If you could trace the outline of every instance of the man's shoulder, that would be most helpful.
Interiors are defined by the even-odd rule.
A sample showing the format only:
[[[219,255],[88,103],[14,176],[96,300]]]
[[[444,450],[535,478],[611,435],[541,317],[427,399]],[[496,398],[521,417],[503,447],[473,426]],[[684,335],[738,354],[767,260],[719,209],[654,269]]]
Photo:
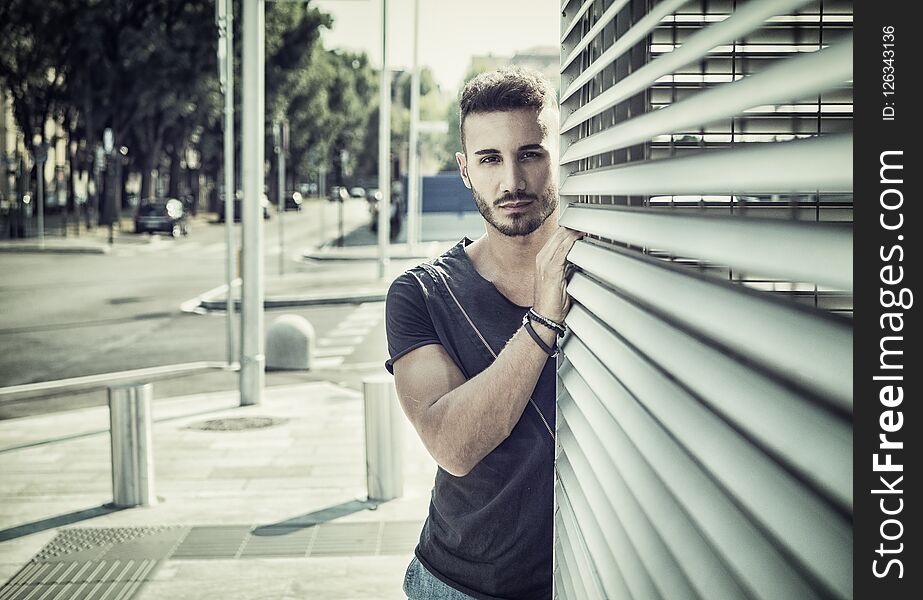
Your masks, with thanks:
[[[389,292],[409,287],[423,290],[426,286],[428,281],[432,281],[434,272],[451,270],[452,264],[459,259],[459,253],[464,251],[465,239],[436,257],[421,263],[406,270],[392,281]]]

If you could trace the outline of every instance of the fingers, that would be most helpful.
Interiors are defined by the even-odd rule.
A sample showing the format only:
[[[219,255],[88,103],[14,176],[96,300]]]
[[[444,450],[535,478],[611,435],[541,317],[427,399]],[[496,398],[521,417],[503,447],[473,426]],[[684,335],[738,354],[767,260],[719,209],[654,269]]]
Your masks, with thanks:
[[[563,265],[567,256],[577,240],[581,239],[585,236],[585,232],[569,229],[561,226],[556,233],[557,241],[552,255],[555,263]]]

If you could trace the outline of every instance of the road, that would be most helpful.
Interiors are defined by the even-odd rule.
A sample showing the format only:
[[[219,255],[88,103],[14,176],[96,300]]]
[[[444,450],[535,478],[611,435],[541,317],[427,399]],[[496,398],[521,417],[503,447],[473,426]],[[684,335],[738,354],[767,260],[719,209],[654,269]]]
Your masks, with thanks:
[[[120,235],[111,253],[105,255],[0,253],[0,387],[163,365],[201,361],[225,361],[226,355],[224,315],[181,312],[180,305],[225,282],[224,225],[200,220],[191,225],[188,238]],[[363,371],[387,358],[382,323],[383,303],[283,310],[306,317],[316,329],[321,368],[312,373],[268,373],[267,384],[297,382],[319,377],[356,383]],[[310,265],[298,260],[301,250],[309,250],[336,233],[337,205],[315,201],[299,213],[285,214],[285,267],[287,272],[369,267],[365,265]],[[24,402],[0,402],[0,419],[105,402],[105,393],[98,390],[65,395],[51,394]],[[237,375],[232,372],[218,370],[154,382],[156,397],[201,391],[237,388]],[[264,222],[266,274],[279,272],[278,214]],[[345,231],[364,226],[369,216],[364,201],[354,200],[344,206]],[[364,330],[342,332],[344,322],[362,323]],[[266,314],[267,326],[275,316],[271,311]]]

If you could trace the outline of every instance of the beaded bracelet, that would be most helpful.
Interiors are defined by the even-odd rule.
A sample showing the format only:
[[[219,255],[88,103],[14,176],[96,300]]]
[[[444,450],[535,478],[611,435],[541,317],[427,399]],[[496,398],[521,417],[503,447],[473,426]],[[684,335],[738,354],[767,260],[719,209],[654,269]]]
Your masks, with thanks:
[[[552,358],[557,356],[558,350],[547,345],[535,331],[527,317],[523,317],[523,323],[524,327],[531,337],[542,350]]]
[[[538,313],[532,308],[530,308],[526,315],[527,319],[537,322],[554,331],[558,337],[563,337],[566,333],[566,326],[556,322]]]

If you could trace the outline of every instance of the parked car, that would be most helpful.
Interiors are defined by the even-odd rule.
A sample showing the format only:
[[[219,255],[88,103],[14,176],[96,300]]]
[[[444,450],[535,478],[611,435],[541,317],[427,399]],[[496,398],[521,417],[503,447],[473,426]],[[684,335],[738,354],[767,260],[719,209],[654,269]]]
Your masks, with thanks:
[[[403,203],[401,194],[399,193],[392,193],[390,205],[390,233],[392,240],[395,239],[400,231],[403,215]],[[367,197],[370,217],[370,230],[377,233],[378,227],[378,222],[379,204],[382,199],[382,194],[380,190],[373,188],[369,190]]]
[[[174,198],[168,199],[156,199],[142,202],[138,208],[134,220],[134,228],[136,233],[155,232],[164,232],[176,237],[188,235],[185,210],[181,201]]]
[[[349,193],[345,187],[341,186],[334,186],[330,188],[328,195],[328,200],[332,202],[343,202],[349,199]]]
[[[286,211],[290,210],[301,211],[303,204],[303,197],[301,193],[296,191],[286,193],[285,198],[285,209]]]
[[[357,187],[350,188],[349,193],[350,197],[359,199],[366,198],[366,190],[361,187]]]
[[[234,201],[234,222],[241,222],[242,208],[242,196],[241,192],[238,192]],[[264,219],[270,219],[270,203],[265,193],[261,197],[261,203]],[[219,202],[217,207],[218,221],[223,223],[225,220],[225,205],[223,197],[219,197]]]

